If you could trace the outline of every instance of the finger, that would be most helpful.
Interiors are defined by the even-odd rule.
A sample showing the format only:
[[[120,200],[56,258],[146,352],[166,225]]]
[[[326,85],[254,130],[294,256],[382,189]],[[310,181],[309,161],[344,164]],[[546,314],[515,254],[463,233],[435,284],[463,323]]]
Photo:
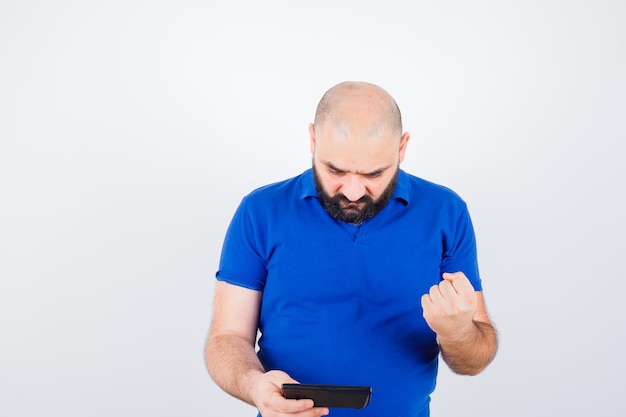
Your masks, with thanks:
[[[300,383],[294,379],[284,371],[277,370],[267,371],[266,375],[269,379],[276,387],[280,387],[284,383]]]
[[[463,275],[463,276],[452,281],[445,281],[450,283],[451,285],[459,296],[473,298],[474,296],[475,290],[469,279]]]
[[[433,303],[432,298],[431,300],[430,294],[423,294],[421,298],[421,305],[423,310],[425,310],[431,307]]]
[[[458,295],[458,299],[466,301],[464,302],[474,303],[476,298],[476,292],[472,286],[469,282],[467,283],[460,283],[454,286]]]
[[[300,417],[317,417],[327,415],[329,414],[329,409],[325,407],[308,407],[308,403],[307,406],[301,409],[296,408],[291,410],[281,411],[283,413],[287,415],[291,415]],[[301,399],[303,400],[289,400],[287,401],[299,403],[308,402],[314,403],[312,400],[307,400]]]
[[[315,414],[315,416],[325,416],[329,414],[329,409],[324,407],[318,407],[313,409],[314,410],[318,413]]]
[[[450,300],[455,298],[458,294],[453,282],[445,280],[439,284],[439,292],[441,293],[444,300]]]
[[[269,404],[269,408],[277,411],[281,413],[297,413],[313,409],[314,405],[313,400],[309,399],[286,399],[281,396],[272,399],[271,403]]]
[[[468,279],[463,274],[463,276],[452,281],[445,281],[451,288],[450,293],[442,289],[442,291],[447,298],[447,300],[453,300],[454,311],[466,311],[475,308],[477,296],[476,297],[476,292]]]
[[[443,299],[443,294],[441,293],[440,286],[438,285],[433,285],[432,287],[431,285],[428,295],[430,296],[431,300],[433,303],[437,303],[441,300]]]

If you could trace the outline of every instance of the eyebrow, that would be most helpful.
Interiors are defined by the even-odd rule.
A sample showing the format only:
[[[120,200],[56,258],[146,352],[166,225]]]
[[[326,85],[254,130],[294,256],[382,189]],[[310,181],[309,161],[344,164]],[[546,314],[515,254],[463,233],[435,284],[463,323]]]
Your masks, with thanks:
[[[392,166],[388,164],[388,166],[374,170],[375,171],[366,172],[356,171],[355,173],[359,175],[370,176],[379,174],[388,169]],[[331,162],[325,161],[320,161],[329,168],[333,170],[342,173],[350,172],[337,167],[333,164]]]

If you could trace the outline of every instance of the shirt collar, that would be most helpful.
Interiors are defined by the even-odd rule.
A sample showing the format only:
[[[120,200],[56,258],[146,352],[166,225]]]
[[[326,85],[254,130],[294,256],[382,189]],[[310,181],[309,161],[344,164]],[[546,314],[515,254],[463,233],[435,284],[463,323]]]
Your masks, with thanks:
[[[392,199],[397,199],[401,200],[405,206],[409,204],[410,184],[409,178],[407,173],[400,169],[398,174],[398,178],[396,186],[392,194]],[[315,186],[313,175],[313,169],[311,168],[302,174],[302,192],[299,198],[303,199],[309,197],[318,197],[318,193]]]
[[[303,199],[309,197],[318,197],[318,193],[315,186],[313,175],[313,170],[314,169],[310,168],[303,173],[301,177],[302,191],[300,198]]]

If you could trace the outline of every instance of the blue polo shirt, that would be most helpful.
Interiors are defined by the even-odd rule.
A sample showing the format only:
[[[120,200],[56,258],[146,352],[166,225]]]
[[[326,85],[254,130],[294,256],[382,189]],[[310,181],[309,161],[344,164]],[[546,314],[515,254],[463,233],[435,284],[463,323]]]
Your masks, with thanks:
[[[451,190],[400,171],[391,200],[376,216],[357,226],[334,220],[324,210],[319,201],[311,168],[299,176],[257,189],[245,197],[238,208],[226,235],[216,279],[263,292],[260,320],[259,357],[266,370],[283,370],[302,383],[360,385],[373,386],[371,403],[363,410],[333,409],[332,416],[389,417],[424,417],[429,415],[430,395],[435,387],[439,350],[435,335],[422,317],[421,296],[440,281],[443,272],[464,271],[476,290],[482,289],[478,271],[474,232],[466,204]]]

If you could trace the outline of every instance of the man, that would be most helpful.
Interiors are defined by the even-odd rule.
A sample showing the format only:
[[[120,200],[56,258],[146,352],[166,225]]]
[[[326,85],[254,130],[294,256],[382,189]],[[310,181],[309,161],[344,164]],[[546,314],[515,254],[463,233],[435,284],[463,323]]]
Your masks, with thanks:
[[[439,353],[450,368],[459,374],[476,375],[490,363],[497,349],[497,337],[486,311],[477,264],[474,232],[465,203],[453,191],[412,176],[400,169],[410,135],[402,132],[400,111],[394,100],[383,88],[363,82],[345,82],[331,88],[319,103],[314,122],[309,127],[313,167],[297,177],[258,189],[245,197],[234,216],[225,239],[216,283],[213,320],[206,347],[206,363],[211,376],[226,392],[257,407],[262,417],[287,416],[356,415],[352,409],[314,407],[311,400],[287,400],[280,395],[283,382],[372,386],[371,404],[358,412],[359,417],[428,417],[430,396],[435,386]],[[257,330],[261,335],[255,352]]]

